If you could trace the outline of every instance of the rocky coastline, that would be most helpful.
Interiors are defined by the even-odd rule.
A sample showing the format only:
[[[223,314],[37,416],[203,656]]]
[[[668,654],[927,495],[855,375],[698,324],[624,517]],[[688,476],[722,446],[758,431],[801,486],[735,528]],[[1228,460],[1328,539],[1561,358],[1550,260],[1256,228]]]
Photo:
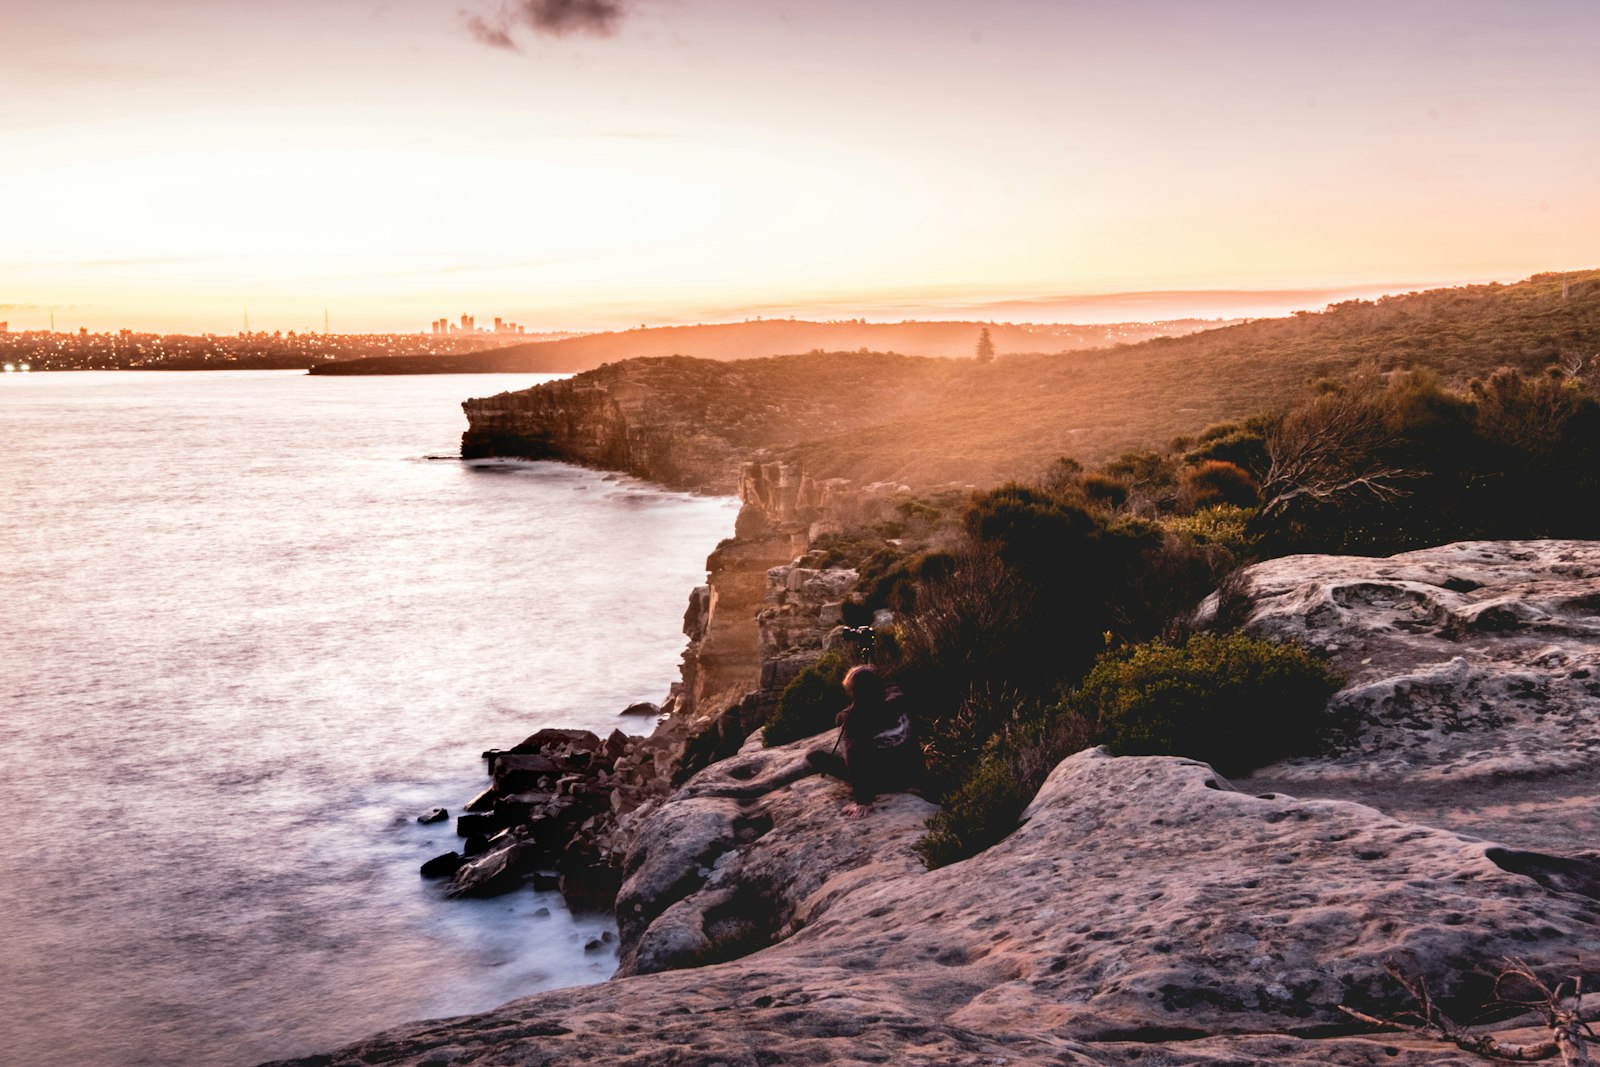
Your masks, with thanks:
[[[854,1063],[1460,1065],[1496,1062],[1470,1050],[1353,1018],[1396,1018],[1415,1007],[1391,969],[1426,984],[1439,1006],[1505,1045],[1549,1038],[1535,1014],[1495,1003],[1493,980],[1512,958],[1549,977],[1589,973],[1600,942],[1600,854],[1587,849],[1600,832],[1591,791],[1599,775],[1600,543],[1484,541],[1377,559],[1307,555],[1252,567],[1227,608],[1257,633],[1293,628],[1331,653],[1351,680],[1332,704],[1347,741],[1328,755],[1274,765],[1233,783],[1193,760],[1081,752],[1058,765],[1010,838],[967,861],[928,872],[910,851],[931,806],[910,794],[880,798],[857,823],[839,818],[840,785],[807,772],[805,753],[830,735],[766,750],[756,735],[630,813],[617,903],[623,966],[610,983],[532,996],[478,1016],[407,1026],[299,1065],[624,1063],[681,1065]],[[1492,692],[1517,698],[1505,714],[1474,714]],[[496,756],[509,790],[532,765]],[[1462,789],[1435,788],[1460,774]]]
[[[619,728],[604,738],[586,731],[542,729],[508,749],[484,752],[489,784],[455,819],[461,848],[426,861],[424,877],[449,877],[447,896],[492,897],[529,883],[558,888],[576,910],[613,910],[635,827],[697,771],[734,754],[771,714],[788,682],[844,637],[840,608],[857,581],[854,569],[806,567],[802,556],[813,539],[843,524],[886,514],[900,495],[899,487],[875,486],[860,492],[841,480],[819,485],[784,465],[749,462],[739,469],[740,508],[733,537],[723,541],[707,559],[708,582],[691,592],[682,630],[688,640],[678,679],[662,702],[623,709],[622,716],[652,721],[649,734],[630,734]]]
[[[1536,1011],[1502,1002],[1495,978],[1516,964],[1545,979],[1600,978],[1600,815],[1591,800],[1600,784],[1600,542],[1468,542],[1389,557],[1291,556],[1255,565],[1201,608],[1252,633],[1296,639],[1324,651],[1349,681],[1329,705],[1338,744],[1322,755],[1272,764],[1232,783],[1196,760],[1083,751],[1058,764],[1009,838],[970,859],[930,872],[911,851],[933,806],[913,795],[882,796],[858,822],[840,818],[841,785],[811,773],[804,756],[832,734],[765,749],[757,732],[789,680],[841,638],[841,605],[858,578],[852,570],[805,565],[816,536],[892,510],[902,487],[813,480],[782,462],[736,462],[737,531],[708,558],[708,582],[690,595],[683,667],[649,736],[545,730],[487,758],[492,783],[461,818],[476,855],[453,860],[451,893],[494,893],[548,877],[578,906],[614,907],[621,937],[619,973],[608,983],[532,996],[480,1015],[403,1027],[296,1065],[609,1063],[693,1067],[834,1063],[1065,1065],[1462,1065],[1498,1062],[1467,1046],[1371,1022],[1409,1018],[1418,987],[1476,1037],[1529,1048],[1551,1037]],[[609,440],[630,442],[625,452],[567,453],[566,430],[515,446],[652,476],[654,463],[622,405]],[[681,453],[712,466],[725,460],[725,441]]]

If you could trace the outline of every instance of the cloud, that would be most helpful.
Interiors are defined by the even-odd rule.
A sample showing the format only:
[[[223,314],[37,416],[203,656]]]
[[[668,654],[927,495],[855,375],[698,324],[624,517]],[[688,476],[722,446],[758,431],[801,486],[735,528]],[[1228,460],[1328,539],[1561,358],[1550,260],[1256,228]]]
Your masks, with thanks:
[[[481,43],[491,47],[519,50],[511,31],[518,27],[527,27],[540,36],[559,37],[582,35],[606,37],[614,35],[634,0],[502,0],[492,13],[461,12],[469,33]]]
[[[492,23],[481,15],[462,12],[463,19],[470,34],[481,43],[491,47],[515,51],[519,50],[514,40],[510,35],[508,26],[502,22]]]

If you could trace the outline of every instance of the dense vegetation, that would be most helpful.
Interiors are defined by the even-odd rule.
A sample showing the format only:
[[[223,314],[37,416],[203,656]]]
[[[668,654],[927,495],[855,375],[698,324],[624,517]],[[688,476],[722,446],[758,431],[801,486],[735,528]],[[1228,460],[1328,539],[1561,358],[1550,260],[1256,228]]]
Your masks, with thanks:
[[[988,366],[962,361],[947,382],[867,425],[839,435],[812,434],[787,453],[816,475],[924,485],[955,480],[981,485],[1037,476],[1041,458],[1065,455],[1096,466],[1127,452],[1163,447],[1173,434],[1283,408],[1297,401],[1312,382],[1325,377],[1349,377],[1365,367],[1379,374],[1401,369],[1428,369],[1455,390],[1504,366],[1535,376],[1549,364],[1600,353],[1600,271],[1538,276],[1517,284],[1466,287],[1339,304],[1322,313],[1250,322],[1236,326],[1097,351],[1047,356],[1003,356]]]
[[[1584,380],[1589,361],[1571,359],[1534,373],[1504,367],[1451,388],[1431,371],[1360,368],[1343,379],[1321,379],[1280,409],[1210,426],[1160,449],[1125,453],[1094,471],[1062,458],[1029,482],[1011,482],[952,503],[950,496],[901,506],[920,523],[909,538],[904,524],[834,537],[824,551],[863,570],[858,609],[889,607],[898,613],[893,630],[880,635],[880,661],[921,710],[929,771],[927,791],[945,804],[920,849],[931,864],[970,855],[1010,832],[1051,766],[1077,748],[1103,742],[1119,753],[1183,753],[1235,774],[1315,747],[1336,677],[1304,651],[1226,632],[1231,619],[1221,612],[1218,633],[1191,633],[1189,611],[1239,567],[1267,556],[1304,551],[1392,552],[1461,539],[1547,536],[1600,537],[1600,514],[1590,504],[1600,483],[1600,405]]]

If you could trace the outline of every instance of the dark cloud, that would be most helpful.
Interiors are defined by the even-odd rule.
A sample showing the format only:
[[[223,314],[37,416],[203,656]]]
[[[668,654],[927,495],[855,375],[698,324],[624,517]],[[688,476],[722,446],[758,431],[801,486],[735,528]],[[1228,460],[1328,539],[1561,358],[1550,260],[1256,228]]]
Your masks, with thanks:
[[[518,49],[505,24],[491,21],[480,15],[463,12],[463,19],[469,33],[481,43],[491,47],[501,48],[514,51]]]
[[[511,32],[518,27],[526,27],[538,35],[560,37],[577,35],[612,36],[632,5],[633,0],[503,0],[493,12],[484,14],[463,12],[464,21],[469,32],[479,41],[488,46],[513,50],[518,49]]]

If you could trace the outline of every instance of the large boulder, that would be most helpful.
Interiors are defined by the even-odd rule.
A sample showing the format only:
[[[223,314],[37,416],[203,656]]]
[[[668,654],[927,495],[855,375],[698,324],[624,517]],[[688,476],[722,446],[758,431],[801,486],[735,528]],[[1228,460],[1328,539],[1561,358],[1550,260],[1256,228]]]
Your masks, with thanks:
[[[913,872],[920,866],[910,848],[935,807],[907,793],[880,797],[868,818],[851,822],[840,815],[847,798],[843,784],[817,775],[804,760],[810,748],[826,744],[815,739],[772,750],[763,749],[758,735],[736,756],[709,767],[637,825],[632,836],[616,910],[622,934],[621,974],[645,973],[722,961],[765,947],[804,926],[824,901],[817,892],[847,872],[869,867],[875,877]]]

